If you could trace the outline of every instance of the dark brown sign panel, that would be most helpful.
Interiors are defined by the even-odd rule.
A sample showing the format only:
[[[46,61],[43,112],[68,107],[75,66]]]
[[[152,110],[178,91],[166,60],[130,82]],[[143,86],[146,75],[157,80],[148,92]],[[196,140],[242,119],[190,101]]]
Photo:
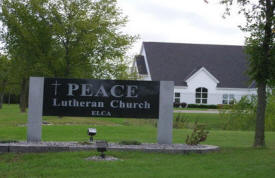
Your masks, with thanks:
[[[101,80],[79,79],[44,78],[44,83],[43,116],[68,116],[99,117],[111,117],[154,118],[158,118],[159,110],[159,89],[160,83],[156,81],[147,81],[113,80]]]

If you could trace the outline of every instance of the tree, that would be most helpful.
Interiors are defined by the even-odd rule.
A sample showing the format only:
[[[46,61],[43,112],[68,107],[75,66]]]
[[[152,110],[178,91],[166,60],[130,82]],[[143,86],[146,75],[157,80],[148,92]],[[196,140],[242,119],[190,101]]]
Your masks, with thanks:
[[[249,67],[248,73],[252,80],[256,81],[258,97],[256,121],[254,144],[255,147],[260,147],[265,146],[265,138],[264,134],[265,122],[266,98],[266,94],[267,86],[274,84],[275,78],[275,43],[274,39],[275,33],[275,19],[274,15],[275,5],[275,0],[254,0],[256,1],[248,0],[221,0],[220,2],[226,6],[226,15],[230,15],[230,9],[235,1],[239,6],[239,13],[244,15],[246,19],[246,24],[240,28],[245,32],[249,32],[249,37],[246,38],[245,46],[247,55],[248,53]]]
[[[63,77],[76,77],[109,78],[115,78],[119,77],[120,73],[125,71],[125,63],[124,58],[126,51],[134,41],[135,37],[130,36],[122,33],[119,29],[125,25],[127,21],[127,18],[123,17],[121,12],[116,5],[116,0],[102,0],[98,1],[84,0],[57,0],[57,1],[50,3],[50,17],[55,38],[58,45],[62,50],[62,61],[61,68]]]
[[[31,76],[38,76],[74,78],[82,77],[97,78],[117,78],[121,76],[125,76],[126,65],[124,58],[127,49],[131,46],[134,41],[135,37],[124,34],[119,30],[127,21],[116,4],[116,0],[12,0],[3,0],[1,5],[2,9],[0,18],[5,28],[2,32],[2,36],[8,52],[13,58],[18,67],[18,74],[21,85],[21,100],[23,104],[20,108],[25,108],[28,85],[28,78]]]
[[[20,106],[21,112],[25,112],[27,107],[28,85],[29,76],[36,76],[48,74],[49,76],[49,70],[52,71],[56,68],[52,61],[54,52],[52,36],[50,23],[47,19],[47,12],[45,8],[41,8],[46,4],[44,0],[7,0],[3,0],[1,3],[1,8],[0,19],[3,24],[2,37],[6,50],[13,60],[12,63],[16,70],[15,75],[18,83],[20,84]]]
[[[10,62],[8,58],[6,57],[8,56],[2,55],[0,53],[0,109],[2,109],[3,99],[6,87],[7,87],[9,74],[10,70]]]

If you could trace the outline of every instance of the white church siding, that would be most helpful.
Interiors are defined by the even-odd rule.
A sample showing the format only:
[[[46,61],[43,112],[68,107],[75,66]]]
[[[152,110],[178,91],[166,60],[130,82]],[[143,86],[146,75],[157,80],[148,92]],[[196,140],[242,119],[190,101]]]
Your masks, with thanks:
[[[207,105],[212,105],[223,104],[223,95],[226,94],[228,95],[233,94],[236,101],[238,101],[240,100],[242,96],[252,95],[256,95],[257,94],[257,90],[255,89],[237,89],[229,88],[231,89],[223,88],[217,88],[211,91],[213,92],[208,94]],[[190,104],[196,104],[196,94],[195,90],[196,89],[192,90],[188,88],[184,88],[176,86],[174,90],[175,93],[180,93],[180,100],[181,104],[183,102]]]
[[[216,78],[209,73],[206,69],[202,67],[200,70],[199,70],[186,80],[187,85],[188,87],[186,91],[186,95],[190,95],[188,98],[187,103],[189,104],[193,103],[192,104],[196,103],[196,99],[195,94],[196,96],[196,89],[200,88],[204,88],[207,89],[207,98],[207,103],[197,103],[198,104],[216,104],[217,102],[217,98],[216,91],[217,85],[219,82]]]
[[[222,98],[224,94],[233,94],[236,101],[238,101],[242,98],[240,97],[251,95],[257,95],[257,89],[255,88],[250,88],[252,89],[246,88],[217,88],[216,93],[217,91],[217,93],[220,97],[219,101],[222,101],[218,104],[222,104],[222,102],[223,98]]]
[[[181,87],[175,86],[174,92],[176,93],[180,93],[180,102],[184,102],[190,104],[205,104],[212,105],[223,104],[223,95],[228,95],[228,97],[233,95],[235,100],[238,101],[240,100],[242,96],[250,95],[254,94],[255,96],[257,93],[256,89],[240,88],[218,88],[217,85],[220,82],[204,68],[201,68],[200,70],[195,73],[190,77],[186,80],[187,84],[188,87]],[[199,88],[206,88],[208,92],[207,93],[207,103],[196,103],[196,89]]]

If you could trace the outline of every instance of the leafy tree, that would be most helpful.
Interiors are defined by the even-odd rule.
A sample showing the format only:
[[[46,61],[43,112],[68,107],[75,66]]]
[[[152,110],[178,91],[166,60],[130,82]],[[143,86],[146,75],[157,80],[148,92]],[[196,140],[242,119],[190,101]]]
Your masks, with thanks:
[[[49,70],[53,71],[55,65],[51,63],[54,56],[52,55],[55,48],[52,47],[53,40],[52,39],[50,22],[47,19],[48,14],[46,9],[42,8],[45,4],[45,0],[3,0],[1,4],[1,10],[0,19],[3,23],[2,38],[7,51],[13,60],[14,71],[16,71],[14,75],[17,76],[17,82],[20,83],[20,107],[22,112],[26,112],[28,88],[28,81],[30,76],[49,74]]]
[[[6,45],[7,50],[14,60],[14,62],[18,67],[18,80],[21,84],[21,110],[25,111],[28,86],[28,80],[30,76],[66,77],[113,78],[122,78],[126,76],[126,64],[124,58],[126,51],[136,38],[122,33],[119,29],[124,26],[127,20],[122,14],[117,5],[115,0],[12,0],[3,0],[1,4],[2,10],[0,15],[0,19],[5,27],[2,31],[2,36]]]
[[[221,0],[220,2],[226,6],[226,15],[230,15],[231,8],[234,2],[238,4],[239,9],[239,13],[244,15],[246,19],[246,24],[240,27],[244,32],[248,32],[250,35],[246,39],[246,51],[249,56],[249,70],[248,72],[252,80],[255,80],[257,85],[258,91],[256,122],[254,145],[255,147],[259,147],[265,146],[264,132],[265,124],[266,96],[267,86],[274,84],[275,78],[275,43],[274,39],[275,33],[275,19],[274,15],[275,5],[275,0],[235,0]]]
[[[5,91],[7,87],[9,74],[10,70],[10,63],[9,59],[5,56],[0,54],[0,109],[2,109],[3,99]]]
[[[5,94],[9,94],[18,95],[20,91],[19,88],[19,84],[16,77],[17,73],[13,71],[16,71],[17,67],[12,59],[11,59],[6,55],[1,55],[0,53],[0,109],[2,108],[3,100],[3,98]]]
[[[58,45],[61,49],[62,55],[62,59],[61,68],[63,77],[81,77],[104,78],[118,78],[125,70],[125,65],[124,58],[126,51],[133,42],[135,38],[131,36],[122,33],[122,32],[118,30],[126,24],[127,20],[118,8],[115,0],[102,0],[98,1],[84,0],[57,0],[57,1],[50,3],[50,17],[55,38]]]

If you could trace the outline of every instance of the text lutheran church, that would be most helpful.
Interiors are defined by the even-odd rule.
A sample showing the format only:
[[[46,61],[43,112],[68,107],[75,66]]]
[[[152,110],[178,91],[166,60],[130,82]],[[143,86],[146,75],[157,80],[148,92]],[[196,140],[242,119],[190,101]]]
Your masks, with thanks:
[[[242,96],[251,95],[256,94],[255,84],[249,80],[249,76],[245,73],[248,67],[247,57],[242,46],[218,45],[192,44],[171,43],[149,42],[143,42],[142,48],[140,53],[141,54],[135,57],[134,68],[136,69],[141,80],[153,80],[175,81],[174,96],[174,101],[179,102],[184,102],[190,104],[228,104],[232,103],[236,100],[240,100]]]
[[[123,98],[121,97],[130,98],[137,98],[138,96],[137,92],[138,88],[138,86],[134,85],[114,85],[110,88],[110,92],[109,90],[105,88],[103,84],[97,87],[96,87],[92,84],[84,84],[68,83],[67,86],[67,96],[73,96],[78,95],[82,97],[100,97],[107,98],[111,96],[115,98]],[[64,100],[58,100],[57,98],[53,98],[53,102],[52,106],[55,107],[81,107],[100,108],[104,108],[104,102],[98,101],[83,101],[74,99]],[[137,108],[142,109],[150,109],[150,105],[151,104],[146,101],[142,102],[143,103],[131,102],[124,102],[120,100],[112,100],[110,103],[110,107],[113,108],[124,109],[122,108],[135,109]],[[56,82],[50,85],[54,86],[54,95],[57,95],[57,87],[62,84],[58,84],[56,80]]]

